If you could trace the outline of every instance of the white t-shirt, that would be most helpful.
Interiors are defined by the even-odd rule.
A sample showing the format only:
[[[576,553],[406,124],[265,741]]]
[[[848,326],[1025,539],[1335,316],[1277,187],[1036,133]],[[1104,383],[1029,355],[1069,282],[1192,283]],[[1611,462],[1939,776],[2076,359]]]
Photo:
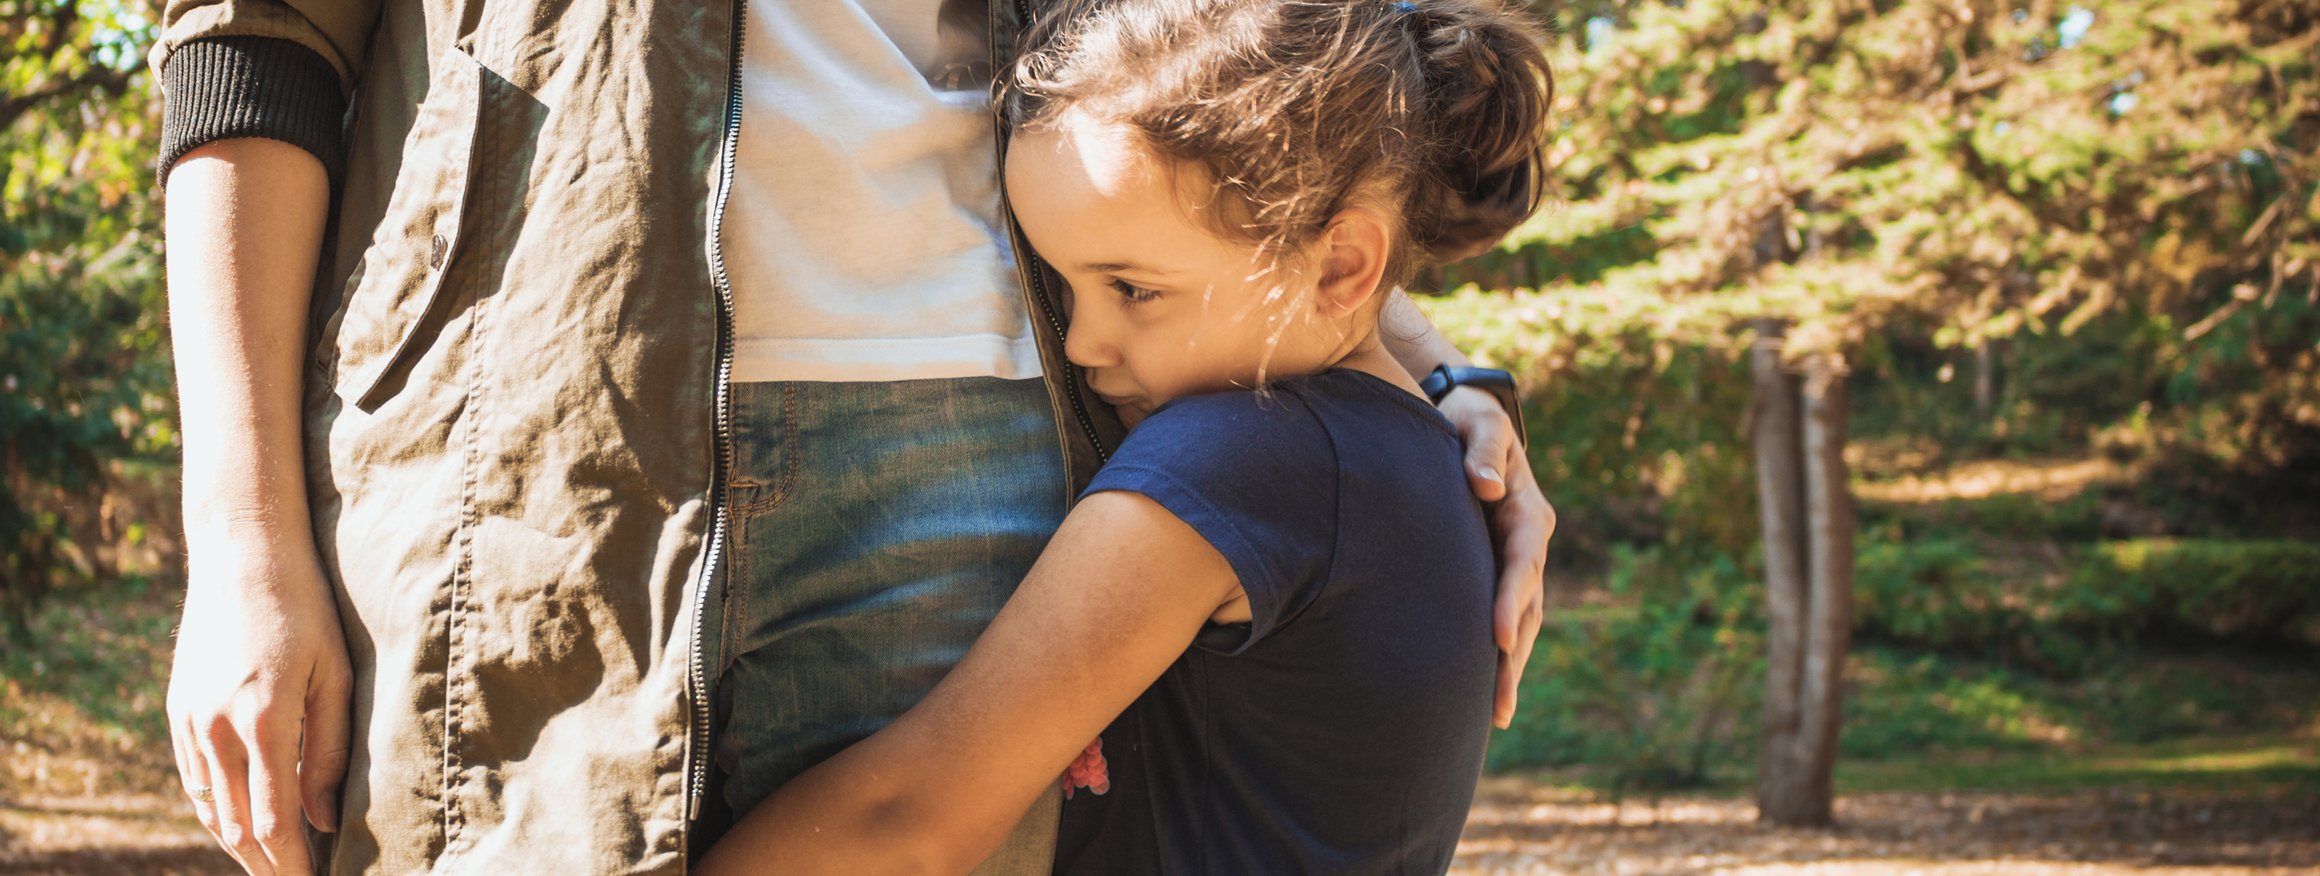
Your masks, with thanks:
[[[745,18],[741,116],[733,185],[721,241],[735,302],[735,380],[872,381],[979,376],[1023,379],[1041,374],[1035,340],[1022,302],[1000,213],[987,76],[987,25],[982,0],[784,0],[750,5]]]

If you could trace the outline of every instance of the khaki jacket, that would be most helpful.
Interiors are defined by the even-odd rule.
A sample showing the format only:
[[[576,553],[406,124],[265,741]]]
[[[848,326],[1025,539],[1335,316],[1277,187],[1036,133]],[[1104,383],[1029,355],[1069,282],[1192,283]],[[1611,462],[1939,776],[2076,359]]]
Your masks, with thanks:
[[[722,655],[711,653],[723,600],[712,589],[727,522],[721,471],[729,452],[730,295],[717,242],[738,122],[741,2],[536,0],[172,0],[151,60],[159,71],[179,45],[206,37],[244,35],[293,39],[331,62],[351,98],[350,150],[315,294],[316,327],[306,391],[306,458],[317,541],[339,602],[356,676],[351,764],[330,872],[680,873],[707,763],[708,691]],[[1018,231],[1015,243],[1072,483],[1057,486],[1076,493],[1122,430],[1061,355],[1060,282],[1029,254]],[[1006,64],[1032,0],[992,0],[992,63]]]

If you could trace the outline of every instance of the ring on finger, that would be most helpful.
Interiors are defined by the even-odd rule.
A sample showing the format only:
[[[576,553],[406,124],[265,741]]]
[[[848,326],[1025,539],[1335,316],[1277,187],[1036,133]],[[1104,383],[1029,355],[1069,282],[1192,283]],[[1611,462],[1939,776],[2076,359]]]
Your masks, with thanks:
[[[196,800],[205,804],[214,802],[214,794],[212,785],[204,784],[191,789],[191,796]]]

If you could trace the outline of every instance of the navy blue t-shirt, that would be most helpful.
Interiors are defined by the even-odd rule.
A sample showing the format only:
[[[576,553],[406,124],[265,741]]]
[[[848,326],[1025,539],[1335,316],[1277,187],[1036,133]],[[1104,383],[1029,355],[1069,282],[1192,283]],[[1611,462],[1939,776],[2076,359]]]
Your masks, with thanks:
[[[1193,645],[1102,737],[1112,789],[1101,797],[1081,791],[1065,803],[1055,872],[1073,874],[1441,873],[1448,867],[1470,806],[1489,730],[1497,655],[1490,625],[1496,565],[1481,508],[1468,489],[1459,441],[1446,420],[1422,399],[1368,374],[1341,370],[1278,382],[1268,399],[1246,392],[1191,397],[1165,405],[1134,430],[1087,491],[1122,490],[1147,495],[1193,528],[1228,560],[1251,604],[1251,623],[1206,626]]]

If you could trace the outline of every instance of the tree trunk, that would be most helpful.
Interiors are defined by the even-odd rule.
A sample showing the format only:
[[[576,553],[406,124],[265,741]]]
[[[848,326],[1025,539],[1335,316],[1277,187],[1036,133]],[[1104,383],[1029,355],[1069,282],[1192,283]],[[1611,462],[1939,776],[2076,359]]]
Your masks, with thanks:
[[[1761,346],[1753,362],[1759,405],[1755,436],[1765,523],[1768,614],[1769,622],[1767,690],[1758,790],[1759,818],[1783,826],[1827,825],[1833,818],[1833,774],[1841,717],[1843,673],[1849,642],[1855,520],[1843,452],[1848,431],[1843,361],[1824,353],[1808,359],[1802,389]],[[1765,422],[1766,417],[1781,417],[1790,425]]]
[[[1781,357],[1785,326],[1776,320],[1755,321],[1757,338],[1751,353],[1754,416],[1751,430],[1764,543],[1768,619],[1767,674],[1761,729],[1758,797],[1761,801],[1777,795],[1776,784],[1793,773],[1788,758],[1798,732],[1800,680],[1804,649],[1806,586],[1804,486],[1798,378],[1784,367]]]
[[[1985,423],[1989,420],[1993,413],[1995,397],[1995,366],[1992,346],[1996,341],[1990,338],[1983,338],[1975,343],[1973,348],[1974,358],[1973,404],[1977,419]]]
[[[1815,356],[1808,368],[1804,391],[1804,447],[1811,599],[1807,620],[1808,642],[1805,654],[1796,762],[1809,781],[1806,799],[1811,808],[1797,812],[1799,823],[1826,824],[1831,821],[1833,767],[1836,759],[1841,715],[1843,671],[1848,651],[1852,610],[1855,519],[1844,452],[1849,429],[1844,365],[1830,356]]]

